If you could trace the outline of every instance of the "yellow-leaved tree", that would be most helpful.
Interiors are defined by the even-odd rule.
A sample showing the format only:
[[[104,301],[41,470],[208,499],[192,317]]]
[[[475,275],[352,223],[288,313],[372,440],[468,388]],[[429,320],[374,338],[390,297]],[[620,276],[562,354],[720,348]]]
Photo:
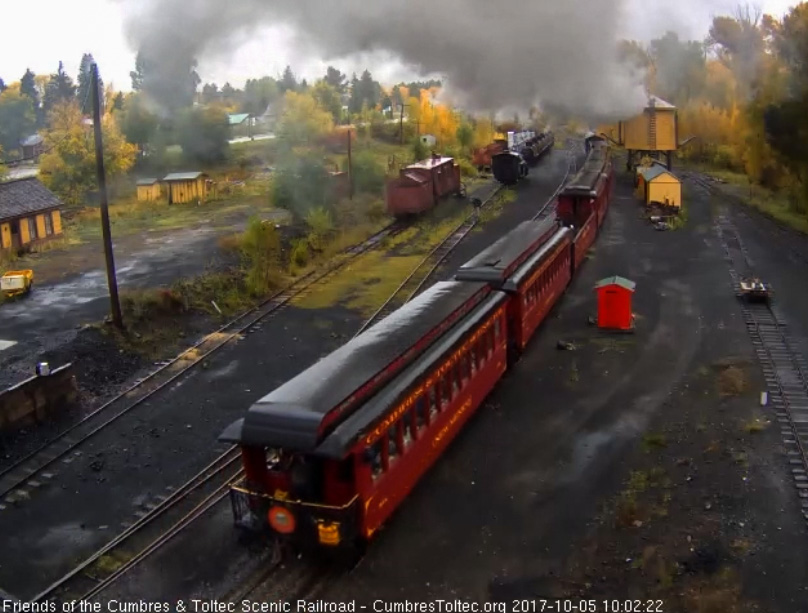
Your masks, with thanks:
[[[332,114],[323,108],[311,94],[290,91],[285,94],[284,101],[284,108],[278,128],[278,137],[291,146],[312,142],[333,130],[334,124]]]
[[[81,205],[89,191],[97,188],[95,149],[93,127],[90,121],[85,121],[76,101],[57,103],[50,114],[48,127],[44,136],[46,153],[41,157],[40,174],[43,182],[68,205]],[[104,161],[107,177],[111,178],[126,173],[134,163],[137,151],[136,146],[127,143],[118,127],[114,116],[108,113],[102,119],[102,133],[104,149]]]

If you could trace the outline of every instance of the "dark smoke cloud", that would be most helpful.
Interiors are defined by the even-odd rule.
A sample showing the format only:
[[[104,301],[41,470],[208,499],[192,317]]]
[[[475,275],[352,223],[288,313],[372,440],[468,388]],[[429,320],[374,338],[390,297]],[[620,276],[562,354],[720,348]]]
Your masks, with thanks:
[[[129,10],[127,29],[131,42],[168,73],[160,81],[184,80],[184,74],[171,74],[176,67],[190,65],[192,58],[225,54],[264,25],[288,24],[295,30],[302,51],[332,61],[367,52],[386,51],[425,74],[434,72],[444,76],[454,99],[475,110],[524,109],[536,103],[565,108],[570,112],[593,118],[610,118],[630,115],[642,108],[645,99],[643,90],[629,70],[618,63],[614,49],[625,0],[233,0],[121,0]]]

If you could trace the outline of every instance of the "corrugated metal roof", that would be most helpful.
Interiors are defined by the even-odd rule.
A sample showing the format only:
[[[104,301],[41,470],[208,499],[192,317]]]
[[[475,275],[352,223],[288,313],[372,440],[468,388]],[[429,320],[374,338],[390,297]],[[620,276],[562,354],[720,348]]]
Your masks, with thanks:
[[[168,182],[177,181],[182,181],[195,180],[203,176],[207,176],[206,174],[200,171],[195,172],[173,173],[166,175],[162,180]]]
[[[417,168],[433,169],[434,167],[453,162],[453,158],[449,157],[437,157],[435,158],[430,158],[410,165],[406,168],[418,169]]]
[[[655,164],[651,166],[640,171],[640,173],[647,182],[652,180],[664,174],[668,174],[675,179],[677,178],[671,173],[663,166]]]
[[[136,185],[141,186],[149,186],[159,182],[159,179],[155,178],[144,178],[137,180]]]
[[[242,123],[250,116],[249,113],[241,113],[239,114],[232,114],[228,115],[229,125],[237,125]]]
[[[43,143],[44,139],[41,135],[37,134],[33,134],[20,141],[20,145],[24,147],[38,145]]]
[[[56,195],[48,189],[36,178],[27,178],[0,183],[0,220],[15,218],[61,207],[62,203]]]
[[[610,285],[617,285],[626,289],[633,292],[636,287],[636,283],[620,276],[613,276],[601,280],[595,285],[595,289],[596,289]]]
[[[662,99],[657,96],[652,95],[649,99],[648,106],[647,108],[664,109],[675,109],[676,107],[672,104]]]

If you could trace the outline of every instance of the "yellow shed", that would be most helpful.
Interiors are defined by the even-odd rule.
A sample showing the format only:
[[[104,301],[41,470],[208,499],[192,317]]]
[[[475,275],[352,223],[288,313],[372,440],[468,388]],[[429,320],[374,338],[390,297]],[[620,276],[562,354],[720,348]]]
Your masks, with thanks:
[[[63,234],[60,210],[62,204],[56,195],[45,187],[36,177],[4,182],[0,182],[0,250],[20,250]]]
[[[168,203],[173,204],[204,201],[207,197],[209,184],[208,175],[202,172],[187,172],[185,173],[172,173],[163,178],[163,182],[166,183],[168,191]]]
[[[663,166],[657,164],[645,169],[640,172],[640,181],[644,188],[644,198],[646,206],[655,203],[665,206],[677,208],[681,207],[682,196],[681,183],[678,178]]]
[[[161,187],[159,179],[155,178],[145,178],[137,181],[137,197],[138,201],[156,201],[160,199],[161,195]]]

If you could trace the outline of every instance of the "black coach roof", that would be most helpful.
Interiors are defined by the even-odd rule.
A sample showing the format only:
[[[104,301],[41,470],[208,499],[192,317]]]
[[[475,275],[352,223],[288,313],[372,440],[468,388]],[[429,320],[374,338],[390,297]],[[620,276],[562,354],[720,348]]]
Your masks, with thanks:
[[[223,432],[219,439],[228,442],[311,451],[325,433],[324,428],[340,414],[346,417],[362,399],[395,376],[483,300],[487,292],[485,285],[480,283],[439,282],[383,320],[256,402],[249,410],[244,419],[234,423]]]
[[[604,150],[600,150],[595,149],[590,154],[583,166],[579,171],[568,183],[562,190],[561,195],[588,196],[594,196],[596,191],[597,184],[603,174],[604,168],[606,161],[606,154]]]
[[[502,237],[461,267],[455,275],[455,279],[462,281],[479,281],[501,283],[547,239],[557,225],[557,221],[551,217],[540,221],[526,221],[520,224],[513,230]]]
[[[565,237],[572,234],[572,229],[564,227],[559,229],[550,239],[543,244],[541,248],[504,283],[503,289],[507,291],[517,291],[520,284],[536,270],[541,262],[563,241]]]
[[[413,363],[365,405],[343,422],[323,440],[314,452],[317,456],[332,458],[341,458],[345,456],[358,437],[365,433],[370,427],[387,413],[413,387],[415,383],[431,370],[442,357],[460,344],[464,337],[471,332],[502,303],[506,300],[506,294],[498,292],[490,296],[448,334],[432,347],[417,361]]]

